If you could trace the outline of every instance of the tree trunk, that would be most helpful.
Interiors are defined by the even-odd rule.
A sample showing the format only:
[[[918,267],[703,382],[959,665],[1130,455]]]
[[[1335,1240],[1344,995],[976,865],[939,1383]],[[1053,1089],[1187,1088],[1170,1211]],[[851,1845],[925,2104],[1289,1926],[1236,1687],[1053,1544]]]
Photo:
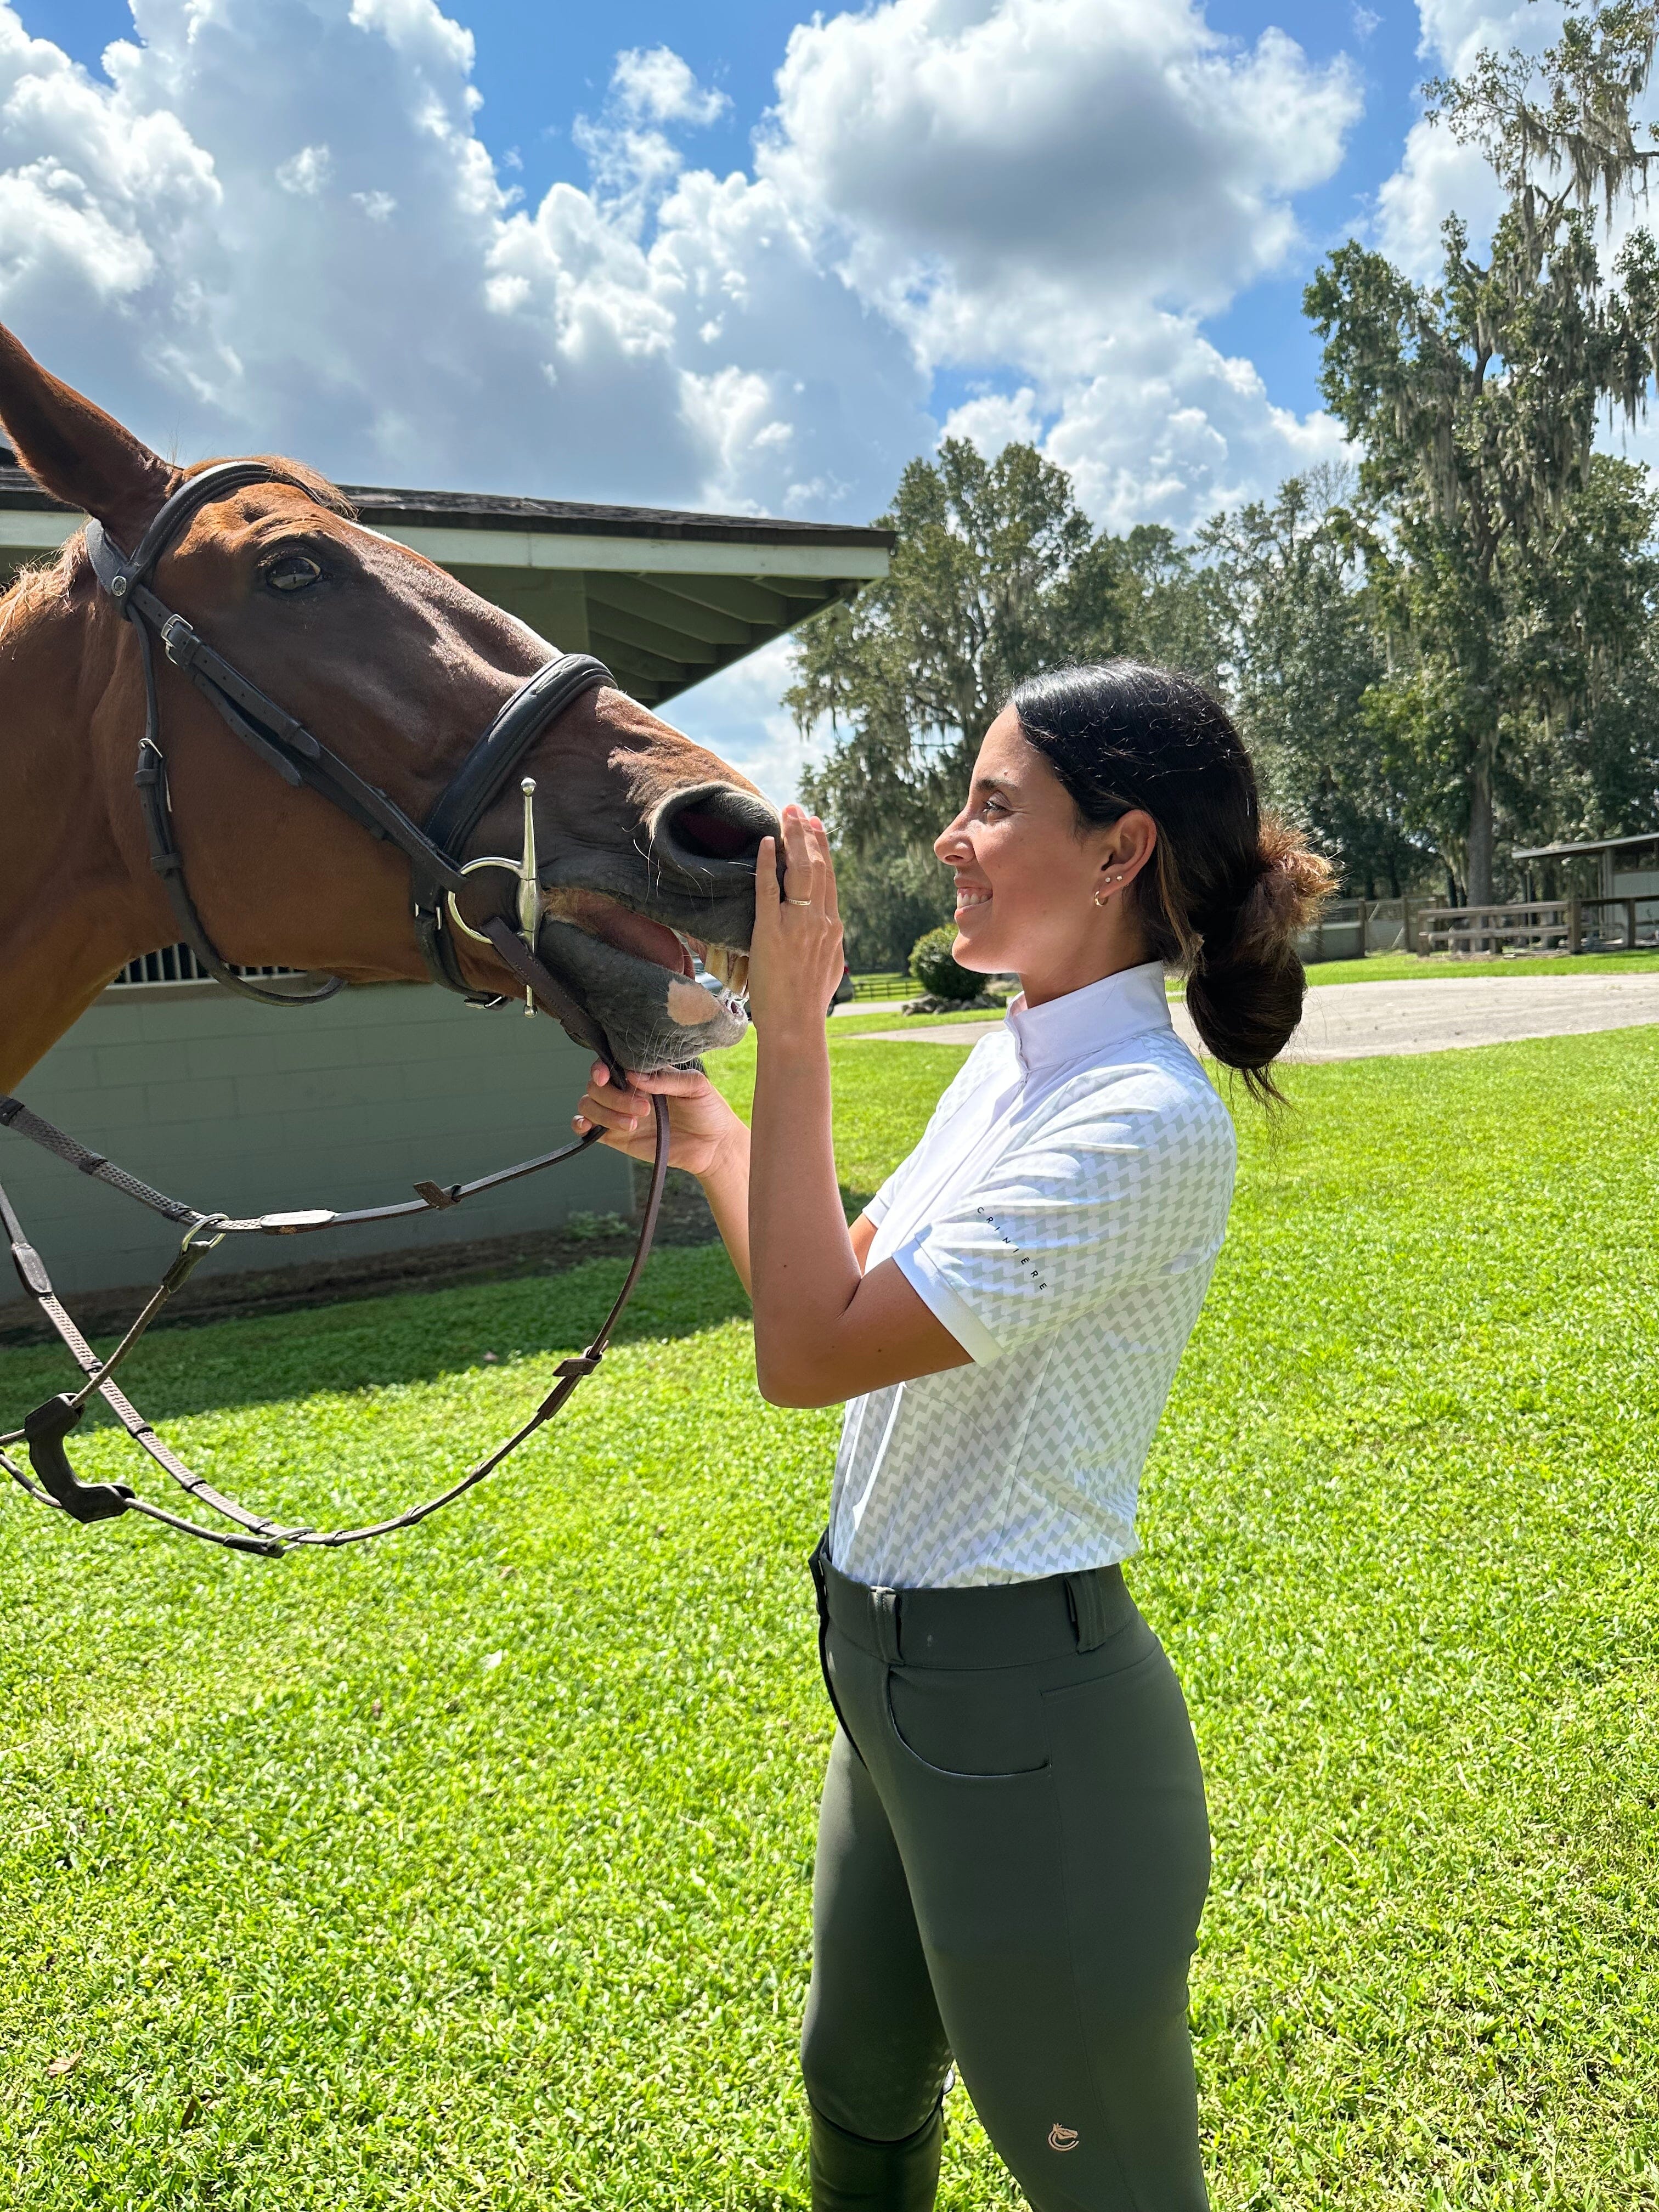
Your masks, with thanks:
[[[1475,906],[1492,903],[1494,898],[1495,826],[1491,760],[1482,752],[1472,763],[1469,783],[1469,815],[1467,843],[1468,902]]]

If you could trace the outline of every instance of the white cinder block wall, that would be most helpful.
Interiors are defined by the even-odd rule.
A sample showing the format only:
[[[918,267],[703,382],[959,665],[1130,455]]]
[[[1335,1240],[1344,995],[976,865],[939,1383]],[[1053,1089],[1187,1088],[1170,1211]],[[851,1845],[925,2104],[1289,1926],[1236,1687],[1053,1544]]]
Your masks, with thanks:
[[[409,1198],[414,1181],[461,1182],[564,1143],[589,1060],[551,1020],[514,1010],[476,1011],[434,987],[394,985],[348,990],[313,1009],[264,1008],[210,984],[108,992],[16,1088],[27,1105],[155,1187],[201,1209],[240,1215],[324,1205],[338,1210]],[[445,1243],[556,1227],[570,1211],[630,1213],[629,1170],[617,1156],[597,1148],[569,1164],[446,1211],[370,1230],[228,1239],[202,1270],[261,1269],[410,1248],[441,1253]],[[178,1232],[167,1222],[9,1131],[0,1129],[0,1177],[60,1291],[115,1289],[154,1279],[178,1247]],[[0,1305],[23,1296],[0,1240]]]

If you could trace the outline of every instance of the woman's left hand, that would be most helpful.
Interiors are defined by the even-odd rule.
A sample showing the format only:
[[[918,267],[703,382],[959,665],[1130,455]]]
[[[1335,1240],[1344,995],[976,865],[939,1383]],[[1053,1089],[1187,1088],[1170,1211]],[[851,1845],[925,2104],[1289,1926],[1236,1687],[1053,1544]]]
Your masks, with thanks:
[[[775,841],[763,839],[757,860],[757,903],[749,980],[750,1011],[763,1042],[799,1032],[823,1036],[825,1015],[843,973],[842,935],[828,836],[822,822],[793,804],[782,811],[783,884],[780,891]]]

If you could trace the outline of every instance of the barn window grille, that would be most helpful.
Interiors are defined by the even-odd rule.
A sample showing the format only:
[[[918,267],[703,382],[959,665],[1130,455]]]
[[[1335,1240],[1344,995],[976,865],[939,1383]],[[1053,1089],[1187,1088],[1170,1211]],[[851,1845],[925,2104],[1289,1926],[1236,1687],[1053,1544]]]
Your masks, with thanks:
[[[148,953],[132,961],[119,971],[110,988],[121,990],[192,983],[210,984],[214,980],[187,945],[180,944]],[[283,977],[305,972],[282,966],[264,965],[235,967],[234,973],[252,979]]]

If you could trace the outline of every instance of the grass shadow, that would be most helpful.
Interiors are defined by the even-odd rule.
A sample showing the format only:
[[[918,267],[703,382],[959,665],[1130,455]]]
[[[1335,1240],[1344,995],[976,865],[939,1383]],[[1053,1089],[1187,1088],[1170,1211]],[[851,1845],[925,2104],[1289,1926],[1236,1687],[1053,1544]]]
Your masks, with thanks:
[[[123,1386],[151,1419],[162,1420],[212,1410],[424,1382],[517,1358],[550,1362],[589,1341],[626,1273],[625,1260],[605,1257],[552,1273],[416,1291],[166,1332],[146,1340],[120,1375]],[[687,1338],[748,1316],[750,1305],[722,1247],[671,1247],[655,1253],[613,1340],[617,1344]],[[0,1426],[15,1427],[28,1407],[75,1383],[75,1369],[62,1347],[31,1345],[0,1349]]]

